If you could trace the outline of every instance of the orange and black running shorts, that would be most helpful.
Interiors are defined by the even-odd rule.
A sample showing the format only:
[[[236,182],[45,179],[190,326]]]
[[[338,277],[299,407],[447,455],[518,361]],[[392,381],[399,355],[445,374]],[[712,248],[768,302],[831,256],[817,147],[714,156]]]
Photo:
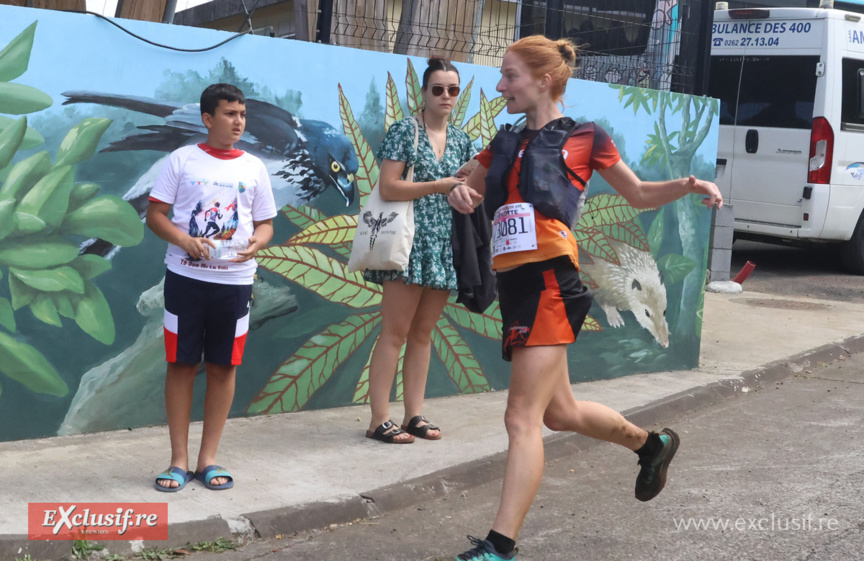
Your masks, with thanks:
[[[513,347],[526,346],[545,346],[574,343],[593,301],[592,292],[581,283],[578,271],[568,256],[563,256],[541,262],[525,264],[513,270],[497,273],[497,286],[503,323],[502,352],[504,360],[510,361]]]

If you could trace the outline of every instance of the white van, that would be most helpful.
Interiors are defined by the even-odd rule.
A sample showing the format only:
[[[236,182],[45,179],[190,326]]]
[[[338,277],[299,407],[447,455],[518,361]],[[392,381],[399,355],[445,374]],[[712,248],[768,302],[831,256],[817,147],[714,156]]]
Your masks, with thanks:
[[[720,126],[716,181],[726,201],[734,207],[736,237],[769,241],[783,240],[841,242],[843,263],[854,273],[864,274],[864,48],[864,25],[861,14],[831,9],[797,8],[759,8],[715,11],[709,87],[709,95],[721,99]]]

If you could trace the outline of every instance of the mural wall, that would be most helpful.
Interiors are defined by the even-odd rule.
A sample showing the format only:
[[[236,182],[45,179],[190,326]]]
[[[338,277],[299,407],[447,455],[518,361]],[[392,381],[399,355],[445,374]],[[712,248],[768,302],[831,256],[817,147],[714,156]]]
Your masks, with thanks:
[[[249,97],[247,133],[259,139],[246,145],[268,164],[280,213],[272,246],[261,256],[245,362],[239,369],[233,416],[286,412],[366,402],[369,356],[380,328],[380,288],[345,270],[358,211],[378,176],[377,150],[388,126],[418,109],[423,59],[246,35],[213,49],[189,53],[146,44],[95,17],[0,5],[0,440],[22,439],[164,423],[163,386],[165,366],[161,322],[165,243],[143,227],[140,219],[156,172],[169,151],[202,138],[197,101],[204,86],[219,81],[237,84]],[[569,358],[573,381],[694,367],[698,361],[702,302],[710,213],[694,198],[646,211],[633,210],[596,175],[592,180],[585,214],[573,231],[580,243],[584,281],[595,289],[597,299],[578,344],[571,347]],[[569,84],[566,114],[578,120],[597,120],[612,134],[625,160],[642,178],[655,179],[686,175],[713,178],[718,123],[716,100],[575,80]],[[500,358],[500,314],[495,304],[484,314],[472,314],[453,302],[447,307],[433,335],[434,349],[427,396],[504,389],[510,369]],[[452,119],[482,148],[509,117],[495,91],[498,69],[461,64],[462,92]],[[129,29],[155,43],[196,51],[223,41],[231,35],[215,31],[122,20]],[[194,416],[200,418],[203,393],[198,387]],[[401,398],[401,376],[393,397]]]

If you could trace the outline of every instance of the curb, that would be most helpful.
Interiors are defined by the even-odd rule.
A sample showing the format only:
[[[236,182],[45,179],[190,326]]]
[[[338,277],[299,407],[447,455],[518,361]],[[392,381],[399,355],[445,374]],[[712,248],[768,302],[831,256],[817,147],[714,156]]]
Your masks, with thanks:
[[[138,542],[135,551],[150,547],[168,548],[223,538],[258,538],[269,539],[369,518],[469,489],[503,476],[507,453],[502,451],[481,459],[457,465],[410,480],[379,488],[331,502],[319,502],[244,514],[241,519],[228,521],[218,517],[170,525],[168,542]],[[735,377],[692,388],[623,412],[624,416],[636,425],[646,427],[692,412],[786,379],[809,368],[838,360],[842,357],[864,352],[864,333],[836,343],[826,345],[746,371]],[[26,535],[0,535],[0,559],[13,559],[29,554],[36,559],[56,559],[68,553],[72,543],[66,541],[28,541]],[[576,434],[556,434],[545,438],[546,461],[555,461],[588,449],[603,442]],[[132,552],[132,542],[95,542],[118,554]]]

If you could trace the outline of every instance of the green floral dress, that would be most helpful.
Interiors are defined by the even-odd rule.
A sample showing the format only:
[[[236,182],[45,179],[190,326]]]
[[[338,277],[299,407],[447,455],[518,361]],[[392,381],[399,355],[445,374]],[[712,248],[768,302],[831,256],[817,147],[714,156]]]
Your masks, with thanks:
[[[367,281],[382,284],[386,280],[397,280],[401,278],[407,284],[415,284],[440,290],[456,290],[458,286],[454,265],[451,239],[452,221],[452,211],[445,194],[432,194],[414,199],[415,235],[407,269],[403,271],[366,270],[363,276]],[[379,160],[390,160],[406,162],[406,170],[414,164],[414,182],[424,182],[454,176],[460,167],[477,153],[466,133],[448,123],[445,153],[439,162],[422,125],[418,123],[419,131],[417,153],[413,152],[414,130],[413,118],[409,118],[393,124],[385,135],[379,153]]]

